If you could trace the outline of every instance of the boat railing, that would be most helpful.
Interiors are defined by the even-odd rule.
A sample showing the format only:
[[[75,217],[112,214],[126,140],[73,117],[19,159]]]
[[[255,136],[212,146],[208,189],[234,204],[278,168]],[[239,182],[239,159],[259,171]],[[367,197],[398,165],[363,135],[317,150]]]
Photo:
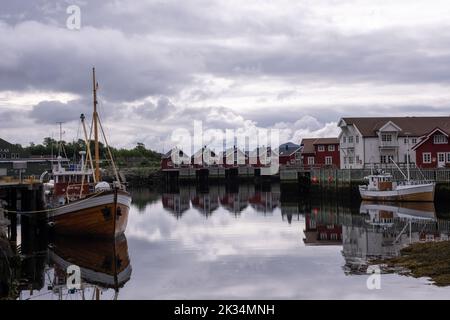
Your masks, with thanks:
[[[406,181],[408,180],[403,180],[401,181],[397,181],[397,185],[401,186],[408,185],[415,185],[428,184],[436,182],[433,180],[414,180]]]

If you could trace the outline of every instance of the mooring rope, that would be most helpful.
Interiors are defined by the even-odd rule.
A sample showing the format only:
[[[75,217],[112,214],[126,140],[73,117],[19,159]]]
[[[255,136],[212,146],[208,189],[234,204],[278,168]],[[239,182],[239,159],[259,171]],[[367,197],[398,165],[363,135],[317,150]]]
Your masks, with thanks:
[[[51,208],[42,210],[30,211],[17,211],[4,209],[2,210],[6,213],[18,214],[23,215],[29,215],[43,213],[49,213],[53,211],[55,211],[61,208],[62,207],[57,207],[55,208]],[[105,192],[106,191],[101,191],[101,192],[94,194],[94,195],[79,201],[73,202],[66,205],[63,207],[69,207],[78,204],[96,197],[99,196]]]

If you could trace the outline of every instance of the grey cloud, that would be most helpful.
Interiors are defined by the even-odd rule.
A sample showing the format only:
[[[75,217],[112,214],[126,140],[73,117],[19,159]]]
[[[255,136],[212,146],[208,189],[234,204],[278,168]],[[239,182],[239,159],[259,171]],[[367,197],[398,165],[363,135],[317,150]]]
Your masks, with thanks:
[[[196,1],[190,4],[171,1],[167,2],[144,2],[134,3],[119,1],[79,3],[83,9],[83,28],[77,32],[67,30],[63,27],[66,17],[63,5],[56,5],[54,1],[46,1],[46,12],[26,10],[22,2],[17,9],[11,3],[5,10],[21,12],[25,10],[30,15],[12,25],[0,25],[0,32],[5,35],[0,40],[0,45],[5,49],[0,55],[0,87],[4,90],[23,90],[30,89],[62,91],[84,94],[90,91],[90,67],[97,66],[100,83],[108,100],[131,101],[153,95],[175,95],[192,83],[196,75],[209,74],[225,77],[247,77],[249,82],[253,78],[262,76],[279,77],[297,83],[316,81],[337,82],[348,82],[375,81],[387,83],[446,83],[450,81],[450,56],[446,52],[449,36],[430,27],[413,36],[408,29],[374,31],[361,35],[344,35],[337,32],[315,31],[310,25],[297,21],[294,26],[290,25],[292,21],[263,16],[258,24],[257,16],[243,19],[243,11],[228,21],[224,20],[225,14],[213,10],[224,9],[219,5],[209,4],[205,1]],[[38,17],[42,15],[53,17],[62,21],[57,25],[29,21],[25,18]],[[273,45],[274,35],[282,35],[284,40]],[[138,23],[139,33],[135,33],[128,25]],[[425,37],[432,32],[432,37]]]
[[[167,97],[163,96],[158,99],[156,103],[148,102],[138,106],[134,108],[135,112],[143,117],[143,118],[159,120],[165,120],[176,111],[176,107],[170,101]]]
[[[34,106],[30,112],[29,116],[37,122],[41,124],[54,124],[57,122],[69,122],[78,120],[80,118],[80,114],[83,113],[87,115],[91,113],[92,107],[87,104],[85,100],[74,100],[67,103],[63,103],[59,101],[43,101]]]
[[[25,22],[14,27],[0,24],[0,32],[4,35],[0,40],[0,44],[4,49],[0,54],[0,89],[23,91],[31,89],[69,92],[84,95],[92,91],[91,68],[96,65],[101,93],[109,100],[130,101],[152,95],[173,94],[179,91],[182,84],[189,83],[194,62],[188,57],[176,56],[175,52],[162,47],[148,38],[130,38],[119,31],[109,30],[97,30],[85,28],[80,31],[71,31],[48,26],[34,22]]]
[[[269,127],[279,122],[293,123],[303,116],[310,115],[323,124],[335,121],[343,115],[380,115],[387,112],[398,115],[447,113],[447,105],[437,106],[423,104],[396,106],[368,104],[359,106],[331,104],[323,107],[283,106],[283,101],[297,99],[294,90],[316,84],[348,86],[363,84],[370,89],[371,85],[413,84],[408,91],[416,90],[423,84],[441,86],[450,83],[449,37],[443,30],[445,24],[440,23],[419,28],[384,28],[364,33],[347,34],[321,27],[321,21],[312,21],[307,7],[302,3],[293,2],[280,4],[281,12],[266,12],[258,5],[237,7],[227,1],[192,0],[188,2],[172,1],[150,1],[96,0],[92,1],[18,0],[2,3],[0,17],[0,91],[13,91],[17,96],[34,91],[66,92],[78,95],[81,99],[67,103],[44,101],[34,107],[27,116],[42,124],[79,119],[80,110],[88,112],[91,104],[88,97],[91,93],[91,68],[96,65],[100,91],[100,99],[105,105],[106,116],[117,121],[124,120],[123,130],[130,141],[137,138],[160,144],[154,135],[165,136],[182,123],[191,129],[192,120],[202,120],[207,128],[220,129],[242,127],[247,121],[263,127]],[[255,83],[270,86],[272,81],[286,82],[286,90],[280,91],[274,105],[257,111],[232,110],[230,105],[223,105],[221,98],[240,98],[229,96],[238,90],[237,86]],[[82,10],[82,28],[79,32],[65,29],[66,8],[68,4],[79,4]],[[134,117],[151,124],[146,137],[140,130],[145,125],[128,121]],[[227,80],[225,84],[207,86],[207,81],[218,78]],[[261,95],[251,100],[268,103],[271,99]],[[238,93],[245,99],[252,95],[259,95],[251,91]],[[136,106],[139,101],[153,101]]]

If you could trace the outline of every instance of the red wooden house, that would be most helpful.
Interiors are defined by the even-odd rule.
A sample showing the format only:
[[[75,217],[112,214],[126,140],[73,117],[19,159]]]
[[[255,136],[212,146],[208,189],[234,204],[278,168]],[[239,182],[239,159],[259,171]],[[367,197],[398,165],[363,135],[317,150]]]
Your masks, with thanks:
[[[416,166],[423,168],[435,168],[450,167],[450,152],[449,133],[439,128],[435,128],[425,136],[421,137],[418,143],[412,146],[412,150],[416,152]]]
[[[310,138],[306,139],[303,139],[301,143],[301,158],[302,164],[306,167],[340,167],[340,163],[339,142],[337,138]]]
[[[191,164],[191,157],[190,157],[180,149],[176,147],[175,147],[161,157],[161,170],[166,171],[168,171],[182,167],[189,167]]]
[[[191,159],[191,163],[194,168],[205,168],[209,166],[216,166],[222,163],[219,155],[216,154],[216,152],[205,146],[200,149],[192,155]]]
[[[219,156],[218,156],[221,162],[221,166],[225,168],[236,168],[240,166],[244,166],[248,165],[248,155],[241,149],[235,146],[233,146],[220,153]]]
[[[301,149],[300,145],[295,144],[291,142],[289,142],[279,146],[279,164],[284,166],[289,165],[295,165],[295,164],[300,162],[301,160]]]

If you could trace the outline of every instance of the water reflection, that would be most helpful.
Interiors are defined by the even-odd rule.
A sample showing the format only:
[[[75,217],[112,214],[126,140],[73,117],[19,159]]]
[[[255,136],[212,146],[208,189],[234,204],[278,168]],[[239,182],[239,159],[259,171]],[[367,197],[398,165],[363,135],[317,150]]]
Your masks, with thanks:
[[[370,298],[377,297],[376,293],[368,291],[365,285],[367,264],[373,258],[397,256],[403,247],[415,242],[446,240],[450,232],[450,224],[430,203],[389,203],[351,202],[352,198],[331,194],[304,194],[277,184],[263,185],[246,184],[204,186],[186,185],[162,192],[143,189],[133,191],[133,203],[126,235],[114,242],[77,240],[66,238],[46,239],[38,223],[23,218],[17,242],[8,239],[7,220],[0,221],[0,298],[27,299],[100,299],[223,298],[327,298],[360,297],[366,294]],[[378,292],[378,297],[385,298],[389,295],[409,297],[412,293],[409,289],[414,280],[397,280],[382,283],[389,291]],[[66,288],[67,275],[65,271],[69,264],[81,266],[84,290],[71,291]],[[422,286],[415,297],[424,297],[431,286]]]
[[[412,243],[430,241],[448,240],[448,236],[450,232],[450,225],[448,220],[437,219],[433,203],[380,203],[362,202],[360,206],[360,214],[345,217],[342,222],[342,231],[343,255],[345,259],[345,273],[366,273],[368,261],[374,258],[386,258],[398,256],[401,249]]]
[[[305,246],[342,246],[342,255],[345,261],[343,267],[345,274],[358,274],[365,273],[370,259],[377,258],[386,258],[399,255],[401,249],[413,242],[447,240],[450,232],[450,225],[448,220],[437,218],[434,203],[379,203],[363,202],[358,205],[352,205],[351,201],[342,201],[333,196],[315,198],[314,196],[307,198],[298,193],[282,192],[278,183],[267,186],[244,185],[230,187],[223,185],[216,185],[200,191],[196,186],[182,186],[175,192],[162,194],[163,207],[178,218],[193,208],[206,217],[210,216],[221,207],[225,210],[237,216],[249,208],[258,214],[267,215],[273,215],[276,209],[280,210],[282,220],[292,224],[292,219],[300,220],[304,217],[303,242]]]
[[[211,216],[220,206],[233,214],[238,215],[250,205],[257,212],[265,214],[273,213],[274,209],[280,206],[280,197],[281,193],[279,185],[275,184],[265,188],[270,190],[259,189],[256,185],[250,184],[229,186],[225,185],[213,185],[206,188],[200,188],[197,186],[181,186],[175,191],[162,193],[162,199],[163,207],[178,218],[181,218],[184,213],[192,207],[205,216]]]
[[[117,291],[130,279],[132,270],[128,253],[128,246],[126,236],[122,236],[114,241],[102,240],[72,239],[65,237],[54,240],[49,250],[49,265],[55,269],[53,283],[58,284],[65,284],[67,281],[67,275],[66,270],[71,265],[76,265],[80,267],[81,271],[81,277],[84,282],[93,285],[97,285],[103,288],[111,288]]]
[[[63,237],[59,237],[55,239],[47,239],[45,223],[29,217],[22,217],[19,227],[20,233],[20,243],[17,247],[16,242],[8,238],[8,229],[0,237],[0,299],[117,299],[120,290],[131,278],[131,265],[128,253],[127,237],[123,236],[114,241]],[[67,288],[68,278],[67,268],[72,265],[77,265],[81,271],[81,289]]]

